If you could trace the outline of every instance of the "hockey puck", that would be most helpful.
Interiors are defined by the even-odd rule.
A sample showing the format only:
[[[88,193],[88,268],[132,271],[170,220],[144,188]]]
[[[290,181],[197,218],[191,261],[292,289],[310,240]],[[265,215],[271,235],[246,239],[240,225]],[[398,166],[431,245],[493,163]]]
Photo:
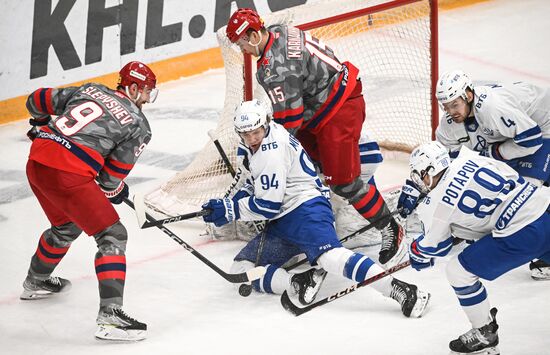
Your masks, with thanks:
[[[248,284],[241,284],[238,291],[240,296],[247,297],[251,294],[252,290],[252,285]]]

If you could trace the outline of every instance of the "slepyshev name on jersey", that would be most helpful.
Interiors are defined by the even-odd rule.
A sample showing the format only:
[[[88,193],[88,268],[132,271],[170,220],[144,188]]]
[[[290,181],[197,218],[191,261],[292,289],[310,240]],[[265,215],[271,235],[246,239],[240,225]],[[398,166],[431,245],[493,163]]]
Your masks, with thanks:
[[[110,95],[105,93],[96,87],[91,86],[86,88],[82,93],[87,95],[96,100],[104,104],[111,114],[123,125],[130,123],[134,120],[132,117],[124,107],[114,98]]]

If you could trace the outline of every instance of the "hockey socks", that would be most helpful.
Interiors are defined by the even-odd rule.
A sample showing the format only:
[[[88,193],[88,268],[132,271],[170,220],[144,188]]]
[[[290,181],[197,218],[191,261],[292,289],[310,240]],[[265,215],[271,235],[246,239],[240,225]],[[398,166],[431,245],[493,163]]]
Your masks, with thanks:
[[[125,279],[126,265],[126,260],[124,255],[102,255],[99,251],[96,255],[95,264],[95,269],[99,285],[100,300],[100,305],[103,307],[110,304],[122,305]]]
[[[388,208],[382,196],[376,187],[376,186],[369,184],[368,186],[369,188],[365,195],[351,205],[366,219],[370,222],[379,221],[381,216],[386,215],[390,213]],[[384,220],[375,227],[380,229],[387,225],[389,221]]]

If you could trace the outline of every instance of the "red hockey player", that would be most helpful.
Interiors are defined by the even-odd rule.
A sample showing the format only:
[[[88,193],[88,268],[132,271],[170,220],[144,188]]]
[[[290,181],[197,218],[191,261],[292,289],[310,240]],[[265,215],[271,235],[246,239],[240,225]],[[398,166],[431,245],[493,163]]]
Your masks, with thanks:
[[[79,87],[57,88],[42,88],[33,92],[27,99],[27,107],[31,115],[30,124],[42,128],[34,131],[32,144],[26,170],[30,186],[51,224],[42,234],[23,285],[24,290],[20,298],[24,300],[35,300],[68,291],[72,285],[69,280],[51,276],[56,267],[68,251],[72,243],[83,231],[94,238],[97,244],[94,264],[99,285],[100,307],[97,319],[98,328],[95,334],[97,338],[111,340],[140,340],[146,337],[146,325],[130,317],[122,310],[126,263],[125,255],[127,232],[112,204],[120,204],[128,195],[128,186],[123,182],[151,138],[150,126],[141,109],[145,103],[153,102],[157,95],[156,76],[148,66],[134,60],[120,69],[117,89],[113,90],[99,84],[89,83]]]
[[[282,125],[297,138],[310,156],[320,166],[326,182],[334,193],[349,201],[362,216],[371,222],[378,221],[376,226],[382,233],[382,244],[379,256],[380,263],[386,263],[398,253],[403,233],[402,227],[393,218],[383,198],[372,180],[365,181],[360,177],[362,163],[370,163],[362,160],[374,157],[359,151],[359,141],[365,116],[365,103],[358,69],[350,62],[341,62],[330,48],[321,41],[308,33],[287,25],[276,25],[266,28],[262,19],[254,10],[243,8],[237,10],[230,18],[226,30],[228,39],[239,46],[242,52],[258,57],[256,78],[271,99],[274,121]],[[363,146],[362,150],[379,150],[376,141]],[[381,155],[374,155],[381,161]]]

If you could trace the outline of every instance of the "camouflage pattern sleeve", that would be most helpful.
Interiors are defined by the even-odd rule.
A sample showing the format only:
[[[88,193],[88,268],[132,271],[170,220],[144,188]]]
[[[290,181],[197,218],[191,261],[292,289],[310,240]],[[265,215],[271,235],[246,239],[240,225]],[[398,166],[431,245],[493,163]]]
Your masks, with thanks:
[[[26,106],[32,117],[36,119],[42,119],[50,116],[51,115],[59,115],[63,113],[69,100],[79,89],[79,87],[69,87],[61,89],[51,88],[41,88],[36,90],[28,96]]]
[[[341,63],[335,55],[331,48],[318,39],[305,32],[291,26],[276,25],[269,27],[269,37],[264,52],[257,62],[257,80],[266,92],[272,103],[274,121],[284,126],[291,134],[295,134],[297,130],[306,128],[312,131],[322,126],[338,109],[350,94],[355,86],[358,70],[347,62]],[[353,85],[347,85],[348,81]]]
[[[106,158],[103,168],[100,171],[96,180],[102,187],[108,190],[117,188],[122,180],[124,180],[131,170],[148,143],[149,143],[152,136],[150,126],[145,118],[142,114],[135,118],[136,122],[134,129],[130,131],[130,134],[119,143]]]

